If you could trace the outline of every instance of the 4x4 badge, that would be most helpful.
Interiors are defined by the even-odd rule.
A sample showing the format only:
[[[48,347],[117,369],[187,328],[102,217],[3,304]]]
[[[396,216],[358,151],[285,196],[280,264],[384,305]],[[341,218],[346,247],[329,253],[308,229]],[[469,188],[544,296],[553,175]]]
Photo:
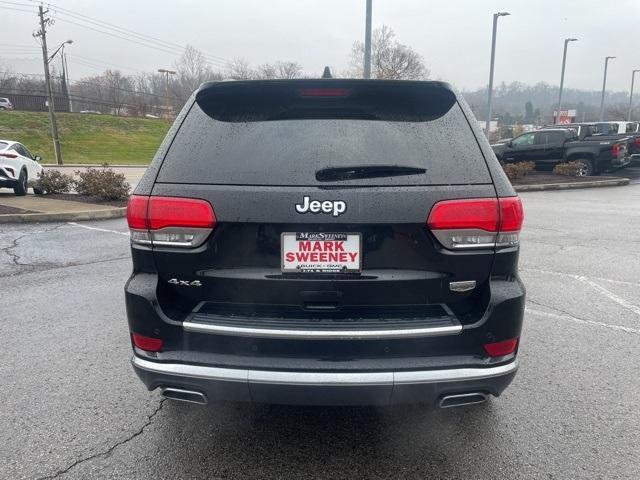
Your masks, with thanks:
[[[201,287],[202,283],[198,280],[190,281],[185,280],[181,280],[174,278],[171,279],[167,282],[174,285],[192,287]]]
[[[332,216],[337,217],[346,211],[347,207],[346,202],[339,200],[329,200],[319,201],[317,200],[311,201],[309,196],[304,196],[302,203],[295,204],[295,208],[298,213],[304,214],[308,212],[315,214],[322,213],[332,214]]]

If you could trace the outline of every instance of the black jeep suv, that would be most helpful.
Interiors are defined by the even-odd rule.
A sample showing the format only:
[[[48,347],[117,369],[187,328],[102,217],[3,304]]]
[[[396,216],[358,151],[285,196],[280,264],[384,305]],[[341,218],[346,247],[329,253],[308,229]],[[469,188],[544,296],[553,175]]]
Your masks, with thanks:
[[[129,202],[128,213],[134,269],[125,289],[135,371],[149,389],[160,388],[164,397],[199,403],[222,400],[292,404],[349,405],[425,402],[447,407],[481,402],[504,391],[517,371],[516,357],[523,318],[525,291],[517,273],[522,206],[465,102],[445,83],[435,82],[330,79],[220,82],[203,84],[182,110]]]

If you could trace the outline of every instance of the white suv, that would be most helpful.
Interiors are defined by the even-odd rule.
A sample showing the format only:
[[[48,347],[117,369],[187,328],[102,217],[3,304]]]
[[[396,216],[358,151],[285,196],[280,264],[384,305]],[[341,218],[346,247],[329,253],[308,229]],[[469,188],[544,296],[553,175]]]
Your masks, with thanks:
[[[0,110],[12,110],[14,109],[13,105],[9,99],[5,97],[0,97]]]
[[[8,140],[0,140],[0,187],[13,188],[15,194],[19,196],[26,195],[29,185],[34,185],[43,169],[39,162],[42,160],[40,156],[34,156],[20,143]],[[34,193],[39,194],[43,192],[34,186]]]

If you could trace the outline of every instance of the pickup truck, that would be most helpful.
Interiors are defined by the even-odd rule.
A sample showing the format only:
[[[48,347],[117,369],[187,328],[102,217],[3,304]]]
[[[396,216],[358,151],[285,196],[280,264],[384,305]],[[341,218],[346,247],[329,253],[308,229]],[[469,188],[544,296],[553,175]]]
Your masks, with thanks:
[[[550,127],[522,134],[507,142],[494,144],[492,148],[498,159],[504,163],[513,163],[523,161],[534,161],[537,169],[550,169],[559,163],[570,161],[578,161],[584,164],[580,174],[586,176],[599,174],[604,171],[625,166],[630,162],[627,152],[629,137],[612,138],[616,136],[594,136],[590,130],[584,127],[579,129],[563,126]]]
[[[608,122],[578,123],[560,125],[555,125],[550,128],[571,128],[576,130],[580,139],[596,141],[602,141],[605,139],[618,139],[627,138],[627,154],[630,160],[640,159],[640,134],[638,122],[614,121]]]

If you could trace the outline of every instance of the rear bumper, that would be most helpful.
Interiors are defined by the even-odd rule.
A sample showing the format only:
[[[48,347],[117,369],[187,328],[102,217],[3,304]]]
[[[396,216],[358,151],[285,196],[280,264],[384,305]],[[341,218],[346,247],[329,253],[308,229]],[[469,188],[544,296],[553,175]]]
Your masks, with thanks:
[[[458,368],[404,371],[340,372],[263,370],[212,367],[191,364],[155,362],[133,355],[132,364],[136,373],[149,390],[168,387],[200,392],[206,396],[207,401],[219,401],[223,400],[296,405],[381,405],[411,403],[427,403],[436,404],[443,396],[478,392],[498,396],[512,382],[518,367],[516,358],[503,365],[472,368]]]

